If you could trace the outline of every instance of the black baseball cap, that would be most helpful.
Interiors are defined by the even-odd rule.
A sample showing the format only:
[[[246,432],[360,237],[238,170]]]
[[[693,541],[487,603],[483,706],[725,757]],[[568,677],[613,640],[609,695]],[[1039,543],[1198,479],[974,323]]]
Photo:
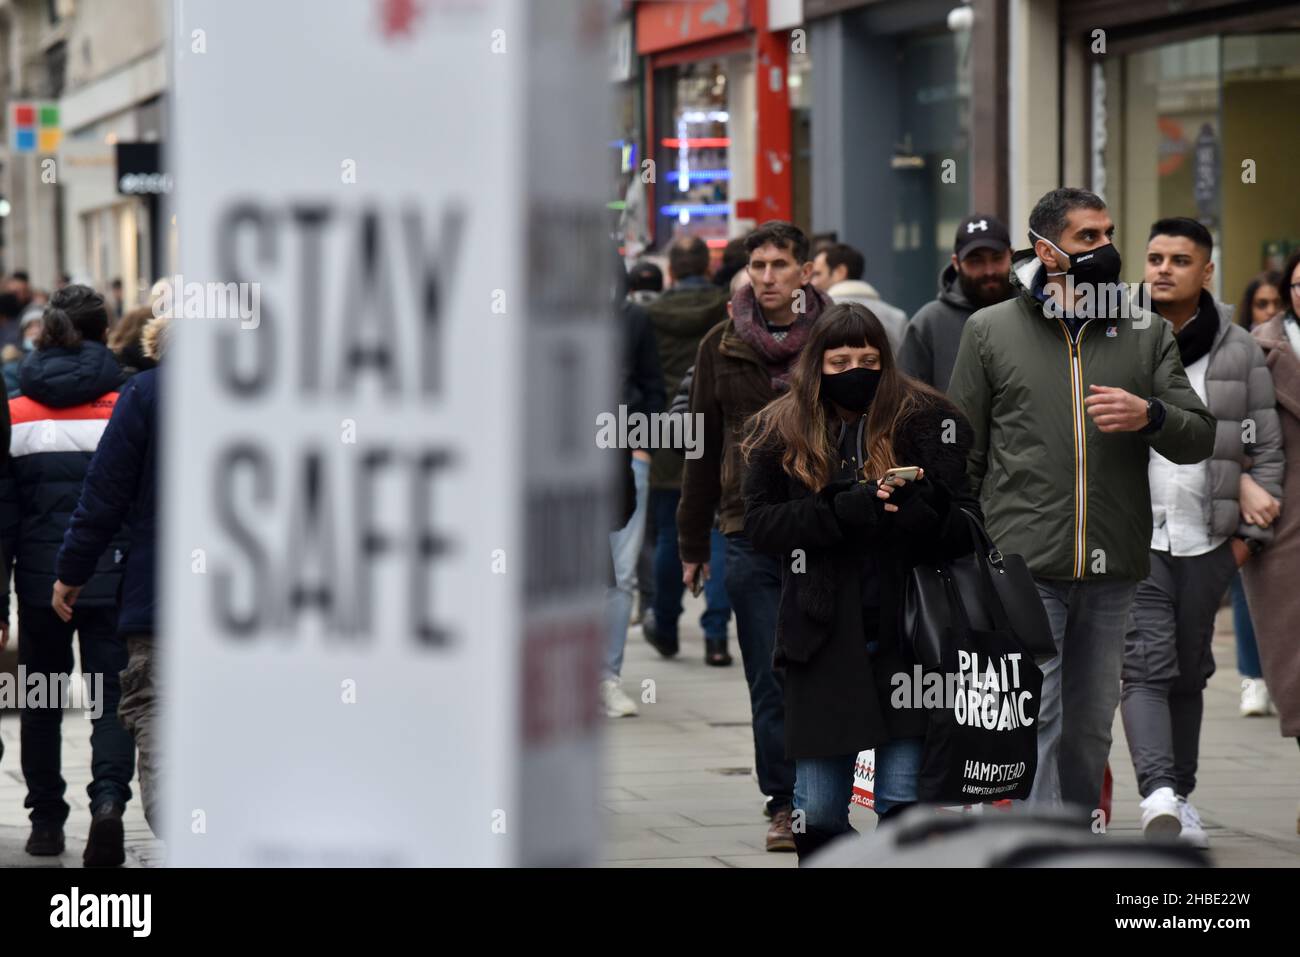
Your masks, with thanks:
[[[964,219],[958,226],[954,243],[954,252],[960,262],[967,254],[977,249],[991,249],[999,252],[1012,248],[1008,228],[999,220],[992,216],[983,214],[974,214]]]

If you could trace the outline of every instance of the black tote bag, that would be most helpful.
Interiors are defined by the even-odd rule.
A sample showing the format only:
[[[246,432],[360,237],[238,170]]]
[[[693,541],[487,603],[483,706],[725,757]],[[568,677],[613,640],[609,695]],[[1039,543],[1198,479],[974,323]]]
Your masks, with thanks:
[[[1058,654],[1049,620],[1030,571],[1020,555],[1000,553],[975,515],[963,510],[977,544],[973,553],[940,563],[919,564],[910,571],[905,589],[901,620],[903,636],[925,671],[939,670],[943,663],[943,645],[950,628],[956,623],[950,586],[954,585],[972,627],[981,630],[995,629],[998,618],[1005,620],[1007,631],[1039,666]]]
[[[1037,730],[1043,678],[1040,669],[1010,629],[1010,623],[997,600],[989,598],[994,621],[988,630],[972,626],[961,594],[953,579],[945,578],[953,619],[942,642],[938,672],[943,676],[943,706],[930,709],[917,794],[922,802],[955,805],[979,804],[1006,799],[1026,799],[1031,792],[1037,768]]]

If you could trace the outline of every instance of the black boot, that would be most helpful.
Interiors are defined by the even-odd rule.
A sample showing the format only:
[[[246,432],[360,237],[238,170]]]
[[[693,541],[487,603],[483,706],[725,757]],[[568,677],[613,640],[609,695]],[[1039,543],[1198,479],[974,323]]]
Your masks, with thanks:
[[[109,803],[94,812],[83,860],[84,867],[116,867],[122,865],[125,859],[123,825],[122,821],[123,807],[116,803]]]
[[[834,832],[814,827],[805,827],[797,829],[792,827],[799,867],[804,866],[806,859],[810,856],[837,839],[853,831]]]
[[[899,817],[910,808],[915,806],[915,802],[906,802],[895,804],[882,814],[878,814],[878,825],[888,823]]]
[[[33,823],[30,835],[25,847],[27,854],[35,856],[57,856],[63,853],[65,846],[64,833],[61,825],[41,823]]]

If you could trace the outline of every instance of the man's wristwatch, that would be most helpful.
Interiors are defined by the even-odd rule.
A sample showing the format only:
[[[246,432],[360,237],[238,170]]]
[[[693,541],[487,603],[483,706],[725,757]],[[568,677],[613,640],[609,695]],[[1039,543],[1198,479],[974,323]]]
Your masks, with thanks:
[[[1146,406],[1146,416],[1147,424],[1151,425],[1155,419],[1156,411],[1156,400],[1153,398],[1148,398]]]

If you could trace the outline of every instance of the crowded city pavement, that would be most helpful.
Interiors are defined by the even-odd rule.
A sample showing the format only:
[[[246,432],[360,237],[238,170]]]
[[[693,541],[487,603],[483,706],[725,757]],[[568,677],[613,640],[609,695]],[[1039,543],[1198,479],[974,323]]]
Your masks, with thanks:
[[[638,688],[645,679],[655,680],[656,703],[641,705],[638,717],[608,722],[601,796],[604,865],[612,867],[795,867],[795,855],[765,852],[762,802],[751,776],[753,749],[748,698],[739,668],[714,668],[704,665],[702,635],[696,623],[703,601],[688,599],[682,621],[682,651],[676,659],[664,661],[642,638],[640,626],[630,628],[624,672],[627,683]],[[1211,841],[1210,859],[1214,867],[1245,868],[1300,867],[1300,795],[1296,787],[1294,741],[1279,736],[1276,717],[1242,717],[1239,712],[1240,686],[1234,666],[1231,617],[1225,609],[1218,617],[1214,645],[1218,668],[1206,691],[1198,804]],[[1116,716],[1110,762],[1114,778],[1113,816],[1106,833],[1125,838],[1139,837],[1138,798],[1122,723]],[[875,827],[873,812],[855,805],[849,817],[855,829],[866,833]],[[975,866],[979,861],[953,861],[954,866]]]

